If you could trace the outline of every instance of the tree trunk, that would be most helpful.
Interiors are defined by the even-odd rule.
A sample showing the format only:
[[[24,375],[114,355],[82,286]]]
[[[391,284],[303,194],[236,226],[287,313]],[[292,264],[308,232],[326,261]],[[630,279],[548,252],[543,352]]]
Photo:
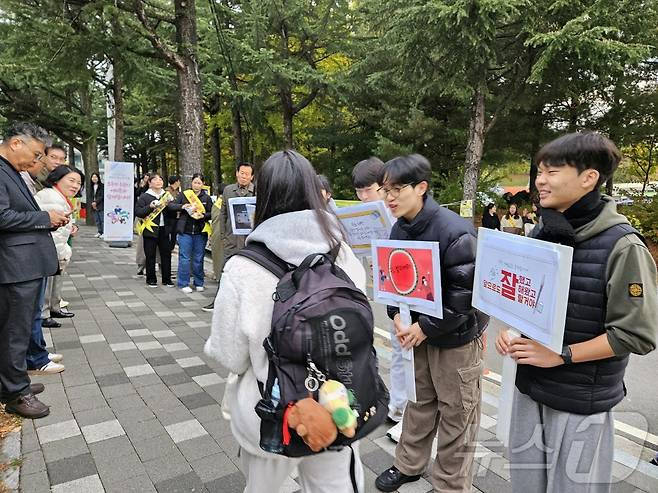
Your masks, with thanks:
[[[543,117],[542,106],[537,106],[532,114],[533,119],[532,124],[532,133],[530,154],[529,190],[531,199],[535,199],[537,196],[537,190],[535,182],[536,180],[538,169],[538,164],[536,161],[536,156],[540,148],[541,142],[541,137],[543,126]]]
[[[239,108],[234,105],[232,108],[232,126],[233,142],[235,163],[236,165],[244,161],[243,135],[242,128],[241,113]]]
[[[114,123],[115,131],[114,160],[120,162],[124,160],[124,136],[125,132],[124,127],[124,109],[123,86],[122,76],[117,65],[116,58],[112,62],[114,67],[113,74],[113,83],[112,87],[114,103]]]
[[[643,197],[645,196],[646,188],[650,180],[651,172],[652,171],[653,151],[654,143],[650,141],[647,160],[647,164],[643,181],[642,191],[641,192],[641,196]]]
[[[91,134],[83,137],[82,156],[85,177],[90,177],[92,173],[99,171],[97,151],[97,131],[93,130]],[[92,94],[88,86],[83,86],[78,92],[81,108],[86,118],[91,122],[93,118],[93,107]],[[88,197],[86,198],[87,208],[87,212],[86,225],[92,225],[93,223],[91,204],[91,200],[88,199],[89,195],[89,189],[92,187],[87,187],[87,191]]]
[[[168,177],[169,177],[167,161],[166,150],[163,149],[161,152],[161,172],[164,182],[165,187],[168,186]]]
[[[215,193],[218,194],[220,184],[222,183],[221,158],[221,139],[220,130],[215,119],[215,122],[210,132],[211,148],[213,163],[213,188]]]
[[[99,169],[97,150],[97,136],[94,134],[83,141],[82,149],[81,150],[85,177],[90,177],[93,172],[98,173]],[[87,194],[86,201],[86,213],[87,211],[86,224],[89,225],[94,224],[93,219],[93,215],[91,205],[92,200],[90,195],[91,187],[87,185],[86,190]],[[89,178],[85,179],[89,184]]]
[[[485,85],[482,81],[475,89],[471,102],[468,138],[465,155],[465,162],[463,192],[463,200],[475,200],[480,170],[480,165],[483,153],[484,144],[485,110]]]
[[[177,69],[179,96],[179,122],[178,135],[181,169],[181,181],[184,187],[190,187],[192,174],[202,170],[203,160],[204,131],[201,83],[196,51],[197,47],[196,12],[194,0],[175,0],[176,32],[178,51],[183,63]]]
[[[282,112],[283,129],[284,145],[286,149],[293,149],[293,126],[294,110],[292,96],[289,90],[283,87],[280,91],[280,97]]]
[[[68,162],[70,166],[76,166],[75,159],[75,147],[73,144],[69,144],[68,147]]]

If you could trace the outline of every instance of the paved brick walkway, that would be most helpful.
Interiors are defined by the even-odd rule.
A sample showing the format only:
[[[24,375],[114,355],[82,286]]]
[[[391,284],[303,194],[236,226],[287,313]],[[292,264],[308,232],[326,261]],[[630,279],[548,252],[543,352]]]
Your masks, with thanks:
[[[34,379],[47,385],[41,399],[51,406],[51,415],[41,420],[23,422],[21,488],[24,493],[52,491],[57,493],[136,492],[242,492],[245,483],[237,460],[238,447],[219,411],[227,371],[203,354],[203,346],[210,329],[211,314],[200,310],[213,297],[217,283],[207,282],[207,292],[187,295],[169,287],[147,288],[143,277],[135,276],[134,249],[115,249],[92,237],[94,230],[84,226],[74,248],[75,256],[65,280],[64,294],[76,316],[46,336],[56,351],[64,354],[67,370],[62,374]],[[473,491],[503,493],[511,490],[504,451],[494,437],[498,386],[485,381],[482,423]],[[652,452],[618,435],[614,476],[625,479],[615,486],[614,491],[658,491],[658,474],[646,461]],[[366,491],[375,491],[374,478],[391,464],[395,446],[385,435],[388,427],[383,426],[361,445],[362,460],[366,468]],[[384,376],[388,375],[388,342],[378,336],[377,344]],[[407,493],[432,491],[429,481],[422,479],[399,490]],[[299,484],[291,477],[283,492],[299,491]]]

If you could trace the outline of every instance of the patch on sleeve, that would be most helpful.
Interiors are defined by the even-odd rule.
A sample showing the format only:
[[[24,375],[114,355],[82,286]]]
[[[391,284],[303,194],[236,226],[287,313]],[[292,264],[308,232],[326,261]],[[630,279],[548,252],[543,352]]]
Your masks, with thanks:
[[[630,297],[634,298],[638,298],[643,297],[643,284],[641,283],[630,283],[628,286],[628,292]]]

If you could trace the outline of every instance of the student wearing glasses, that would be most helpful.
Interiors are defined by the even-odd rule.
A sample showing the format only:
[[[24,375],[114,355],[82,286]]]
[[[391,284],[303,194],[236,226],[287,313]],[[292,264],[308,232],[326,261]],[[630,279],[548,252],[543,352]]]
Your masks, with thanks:
[[[476,246],[476,237],[473,225],[455,213],[438,205],[428,194],[431,171],[430,163],[423,156],[415,154],[396,158],[386,163],[378,179],[387,205],[398,220],[391,230],[391,239],[439,242],[442,288],[443,318],[439,319],[411,311],[413,325],[407,327],[402,324],[397,308],[388,307],[388,314],[393,319],[397,338],[404,348],[413,350],[417,400],[406,405],[400,439],[397,445],[394,464],[375,479],[378,490],[389,492],[397,490],[405,483],[416,481],[421,477],[430,459],[432,443],[438,431],[436,458],[431,470],[431,480],[435,491],[470,491],[472,482],[472,468],[480,416],[482,360],[481,325],[471,304]]]

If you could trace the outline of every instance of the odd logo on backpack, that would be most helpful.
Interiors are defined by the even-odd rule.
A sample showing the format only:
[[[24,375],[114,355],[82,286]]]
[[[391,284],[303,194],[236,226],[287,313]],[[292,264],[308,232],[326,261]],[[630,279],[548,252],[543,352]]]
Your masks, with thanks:
[[[345,330],[347,324],[344,318],[338,315],[331,315],[329,319],[330,324],[333,330],[334,349],[336,356],[351,356],[351,353],[348,348],[350,340],[347,336]]]

